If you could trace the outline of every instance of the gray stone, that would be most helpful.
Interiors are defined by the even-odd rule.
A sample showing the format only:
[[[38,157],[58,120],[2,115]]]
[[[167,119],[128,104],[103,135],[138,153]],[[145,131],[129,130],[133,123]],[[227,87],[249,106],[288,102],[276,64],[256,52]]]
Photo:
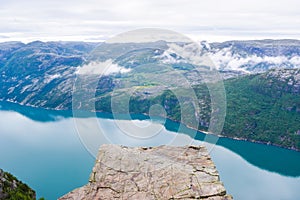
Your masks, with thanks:
[[[190,146],[182,147],[162,146],[150,148],[132,148],[115,145],[102,145],[100,150],[88,184],[71,192],[60,198],[60,200],[119,199],[198,199],[221,200],[232,199],[231,195],[226,195],[226,191],[223,185],[219,180],[219,175],[208,153],[204,147],[198,147]]]

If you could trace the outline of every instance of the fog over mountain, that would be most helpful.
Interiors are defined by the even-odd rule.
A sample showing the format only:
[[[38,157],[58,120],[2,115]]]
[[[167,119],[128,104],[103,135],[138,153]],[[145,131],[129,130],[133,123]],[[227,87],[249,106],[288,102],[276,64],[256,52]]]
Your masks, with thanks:
[[[207,88],[203,85],[205,81],[194,66],[179,55],[172,53],[168,42],[160,41],[149,43],[118,43],[114,44],[104,43],[69,42],[44,42],[36,41],[26,44],[19,42],[8,42],[0,44],[0,100],[18,103],[22,105],[39,107],[58,110],[85,109],[92,111],[100,111],[111,112],[111,97],[117,94],[121,97],[133,89],[130,106],[130,112],[137,113],[148,113],[150,104],[161,103],[164,107],[169,118],[177,121],[181,119],[179,102],[172,92],[181,88],[192,87],[197,95],[200,111],[190,111],[195,114],[185,118],[188,125],[194,116],[200,121],[200,130],[205,130],[209,127],[212,108]],[[299,150],[300,140],[299,114],[300,110],[300,40],[260,40],[258,41],[231,41],[220,43],[199,42],[201,49],[200,55],[208,56],[224,80],[227,102],[227,114],[223,134],[226,136],[270,143]],[[72,96],[75,80],[86,78],[81,95],[84,101],[72,105]],[[105,50],[98,55],[95,61],[93,57],[93,50],[98,46]],[[91,89],[95,89],[92,98],[85,96]],[[190,97],[186,96],[184,102],[192,105]],[[96,78],[89,82],[89,76],[95,76]],[[271,123],[278,117],[277,124]],[[111,65],[107,70],[106,65]],[[186,45],[182,43],[178,45]]]

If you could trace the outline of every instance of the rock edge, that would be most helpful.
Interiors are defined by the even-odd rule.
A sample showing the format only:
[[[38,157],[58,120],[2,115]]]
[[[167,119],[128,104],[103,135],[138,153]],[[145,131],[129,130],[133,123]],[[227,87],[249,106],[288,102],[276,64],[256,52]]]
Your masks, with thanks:
[[[219,175],[205,147],[199,146],[188,146],[182,147],[164,146],[144,148],[142,147],[128,147],[109,144],[101,146],[88,184],[71,192],[60,198],[60,200],[76,200],[105,199],[177,199],[195,199],[218,200],[232,200],[231,196],[226,194],[226,190],[219,178]]]

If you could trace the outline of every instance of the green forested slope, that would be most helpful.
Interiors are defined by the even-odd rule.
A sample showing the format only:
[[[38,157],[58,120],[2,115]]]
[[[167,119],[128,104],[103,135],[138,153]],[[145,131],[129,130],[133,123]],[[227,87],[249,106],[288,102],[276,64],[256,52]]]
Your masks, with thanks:
[[[300,96],[299,89],[295,88],[294,85],[288,85],[287,82],[279,80],[275,77],[271,77],[266,74],[256,75],[252,75],[236,79],[228,80],[225,83],[227,99],[227,115],[224,130],[224,135],[231,137],[237,137],[270,143],[286,147],[300,149]]]
[[[4,171],[0,169],[0,199],[3,200],[34,200],[36,199],[36,195],[34,190],[33,190],[28,186],[20,181],[15,177],[9,173]]]
[[[272,144],[294,149],[300,149],[300,75],[299,70],[286,70],[276,71],[272,70],[263,74],[250,75],[227,80],[224,81],[226,93],[227,108],[225,124],[224,123],[223,135],[228,137],[245,139]],[[165,108],[168,118],[182,122],[181,115],[182,110],[176,97],[172,90],[166,90],[161,93],[156,95],[133,95],[130,102],[129,111],[133,113],[148,113],[151,105],[160,104]],[[209,125],[211,109],[209,91],[205,85],[196,85],[194,90],[198,97],[200,110],[198,114],[200,123],[198,127],[201,130],[207,130]],[[111,112],[111,104],[109,94],[102,98],[99,98],[96,104],[96,110]],[[191,119],[183,119],[188,124],[193,119],[193,111],[191,111]],[[282,71],[284,71],[286,77],[285,79],[280,76],[276,76]]]

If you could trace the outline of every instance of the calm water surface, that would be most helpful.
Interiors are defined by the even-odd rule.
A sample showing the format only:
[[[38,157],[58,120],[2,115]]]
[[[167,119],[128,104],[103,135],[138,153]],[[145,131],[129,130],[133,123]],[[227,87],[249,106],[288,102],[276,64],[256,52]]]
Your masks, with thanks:
[[[2,103],[0,105],[0,168],[10,172],[37,191],[37,196],[51,200],[57,198],[70,191],[87,183],[89,175],[94,164],[94,158],[82,144],[78,135],[71,112],[53,111],[25,107],[9,103]],[[242,141],[237,141],[225,138],[221,138],[210,153],[228,192],[233,195],[236,200],[264,200],[268,199],[277,200],[300,200],[300,153],[276,147]],[[178,124],[168,121],[165,126],[157,125],[162,127],[160,133],[148,140],[138,140],[122,134],[109,114],[102,114],[97,119],[105,130],[110,134],[110,138],[114,143],[132,146],[150,146],[166,144],[175,138],[180,138],[178,145],[183,145],[190,142],[189,130],[183,133],[177,133],[176,128]],[[203,144],[204,133],[198,133],[193,144]],[[145,121],[135,120],[142,125]],[[91,118],[82,118],[77,120],[88,120]]]

